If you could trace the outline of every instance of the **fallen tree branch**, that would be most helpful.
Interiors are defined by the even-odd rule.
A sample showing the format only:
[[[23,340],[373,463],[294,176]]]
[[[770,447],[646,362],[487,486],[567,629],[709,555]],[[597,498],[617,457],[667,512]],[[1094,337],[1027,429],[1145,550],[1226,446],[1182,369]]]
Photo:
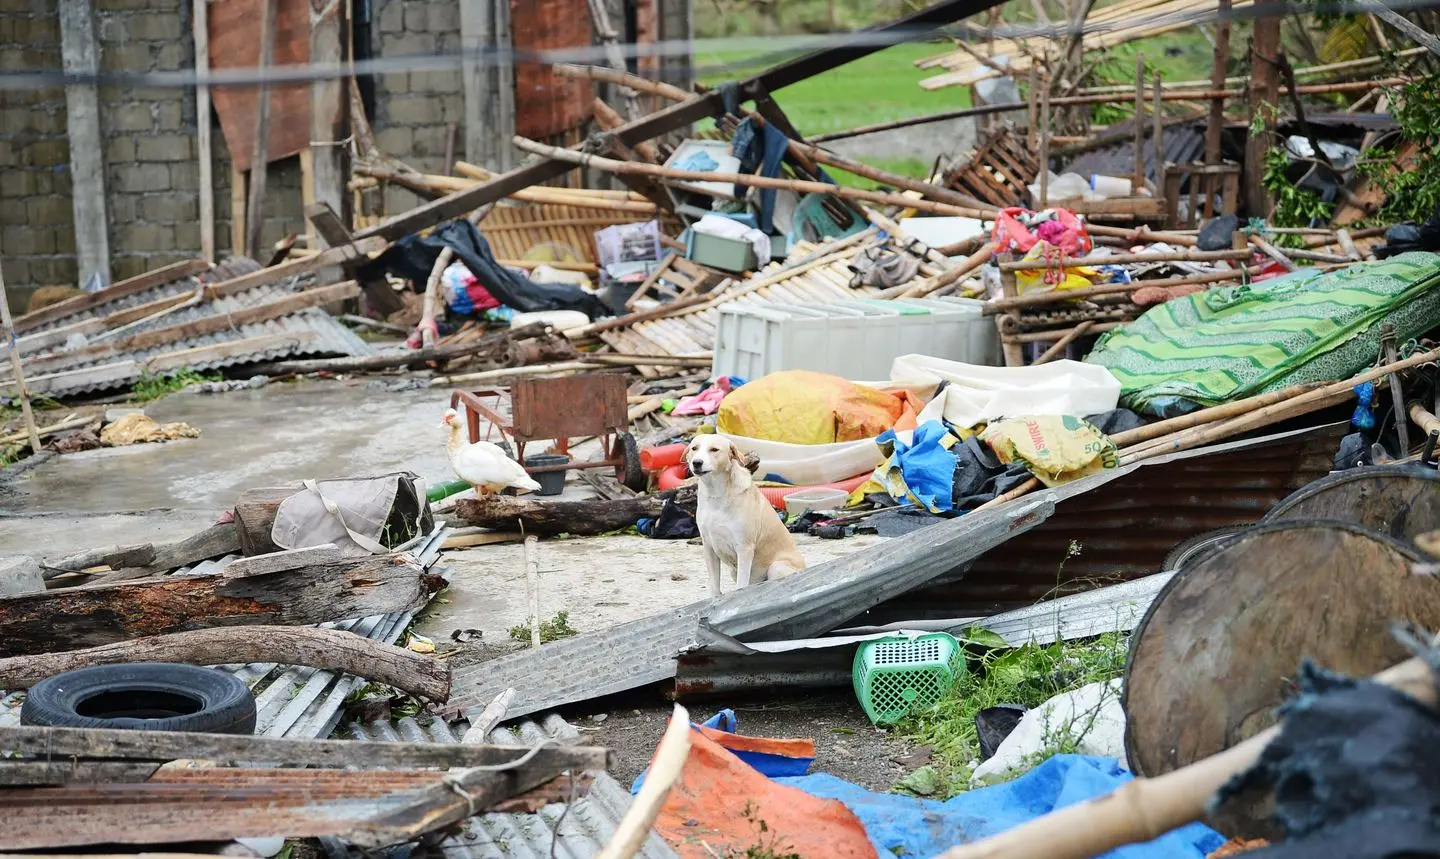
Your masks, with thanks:
[[[254,372],[272,376],[326,372],[363,372],[383,370],[433,361],[450,361],[483,353],[498,351],[511,344],[544,336],[551,329],[543,323],[534,323],[523,327],[485,336],[469,343],[433,347],[365,357],[303,360],[276,362],[260,365]]]
[[[306,627],[254,626],[218,628],[154,636],[81,650],[0,659],[0,689],[26,689],[45,678],[82,667],[140,662],[171,662],[204,665],[269,662],[343,672],[388,685],[408,694],[440,702],[448,700],[450,689],[450,669],[444,661],[378,642],[347,631]]]

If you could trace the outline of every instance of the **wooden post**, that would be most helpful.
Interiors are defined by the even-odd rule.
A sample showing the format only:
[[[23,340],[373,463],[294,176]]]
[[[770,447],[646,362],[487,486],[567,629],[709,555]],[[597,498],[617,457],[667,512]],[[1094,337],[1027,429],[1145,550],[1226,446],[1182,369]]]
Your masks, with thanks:
[[[196,86],[197,145],[201,255],[207,261],[213,263],[216,258],[215,235],[215,207],[212,144],[211,98],[208,86],[202,83]],[[195,47],[195,70],[199,76],[209,72],[208,41],[208,0],[193,0],[192,30]]]
[[[110,281],[110,261],[102,143],[96,87],[90,83],[65,86],[68,137],[75,245],[81,285],[98,276],[102,286],[108,286]],[[59,5],[63,68],[67,73],[92,74],[98,70],[98,52],[94,29],[92,0],[60,0]]]
[[[1134,158],[1134,172],[1132,178],[1132,194],[1138,196],[1145,183],[1144,154],[1143,150],[1144,134],[1145,91],[1144,82],[1144,55],[1138,55],[1136,62],[1136,80],[1134,104],[1134,117],[1135,127],[1133,136]]]
[[[1039,79],[1038,64],[1032,63],[1029,72],[1029,85],[1027,93],[1027,111],[1029,128],[1027,137],[1029,149],[1037,149],[1038,141],[1039,118],[1037,110]]]
[[[1163,193],[1163,186],[1165,169],[1164,156],[1164,129],[1162,111],[1162,85],[1161,74],[1157,69],[1154,73],[1153,93],[1152,142],[1154,157],[1154,166],[1155,186],[1157,194]],[[1192,188],[1195,179],[1192,174]]]
[[[350,176],[349,151],[349,77],[337,77],[313,82],[311,89],[311,117],[309,157],[311,173],[306,205],[324,203],[340,216],[342,223],[350,224],[347,188]],[[349,55],[347,42],[348,22],[346,18],[348,3],[337,0],[310,0],[310,60],[312,64],[341,66],[348,65]],[[318,237],[310,226],[311,250],[329,246],[322,236]]]
[[[515,133],[515,99],[513,67],[512,63],[467,58],[463,63],[463,86],[465,110],[465,160],[501,172],[507,171],[515,164],[514,151],[509,139]],[[469,55],[488,50],[499,49],[508,50],[511,46],[509,0],[460,0],[460,24],[462,49]]]
[[[1261,112],[1275,109],[1278,103],[1280,74],[1276,64],[1280,48],[1281,30],[1280,0],[1258,0],[1255,7],[1256,15],[1249,59],[1251,81],[1250,92],[1250,117],[1252,126],[1259,125],[1262,129],[1257,133],[1252,129],[1246,145],[1243,183],[1247,215],[1256,218],[1267,218],[1269,214],[1269,198],[1262,184],[1265,154],[1270,147],[1269,128],[1271,124]]]
[[[246,211],[246,173],[232,164],[230,182],[231,199],[230,203],[231,213],[231,253],[237,255],[243,254],[246,250],[247,224]]]
[[[1231,0],[1219,0],[1215,47],[1211,78],[1211,90],[1224,90],[1230,55],[1229,41],[1230,35],[1230,25],[1228,18],[1231,7]],[[1211,101],[1208,124],[1206,130],[1205,163],[1208,167],[1220,165],[1224,117],[1224,98],[1216,98]],[[1213,215],[1213,203],[1207,200],[1206,217]]]
[[[28,391],[25,382],[6,290],[2,271],[0,271],[0,336],[4,337],[0,345],[7,353],[12,372],[15,378],[15,386],[21,406],[23,420],[33,453],[38,454],[41,450],[40,439],[32,410]]]
[[[1050,99],[1054,78],[1048,73],[1043,76],[1043,83],[1040,95],[1040,120],[1038,157],[1039,163],[1039,197],[1038,206],[1043,209],[1049,206],[1049,152],[1051,140],[1051,121],[1052,117]]]
[[[523,551],[530,617],[531,641],[532,647],[539,647],[542,643],[540,633],[539,585],[538,538],[532,535],[525,538],[523,545]]]
[[[627,67],[624,56],[620,48],[620,38],[612,26],[603,0],[587,0],[591,19],[596,35],[601,41],[605,51],[607,65],[619,71],[626,71]],[[619,91],[627,120],[637,119],[641,112],[637,94],[632,88],[621,85]]]
[[[260,51],[257,65],[262,77],[257,93],[255,145],[251,163],[247,225],[246,254],[257,261],[262,261],[261,235],[263,226],[263,204],[265,196],[267,174],[270,101],[270,86],[262,80],[273,64],[276,36],[277,0],[261,0]]]

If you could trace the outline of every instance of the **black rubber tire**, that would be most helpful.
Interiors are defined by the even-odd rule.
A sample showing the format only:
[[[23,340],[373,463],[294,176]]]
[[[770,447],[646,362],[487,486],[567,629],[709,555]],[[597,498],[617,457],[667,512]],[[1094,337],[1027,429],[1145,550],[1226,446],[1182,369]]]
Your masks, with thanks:
[[[616,477],[623,486],[638,492],[645,491],[648,487],[648,477],[641,464],[637,442],[633,435],[628,432],[617,432],[617,445],[624,463],[616,468]]]
[[[249,687],[233,675],[216,669],[169,663],[135,663],[89,667],[66,672],[41,681],[30,688],[20,713],[21,725],[191,732],[253,735],[256,723],[256,705]]]
[[[1161,571],[1172,571],[1197,560],[1225,543],[1231,538],[1243,533],[1253,526],[1233,526],[1225,528],[1216,529],[1198,534],[1180,543],[1167,554],[1161,567]]]

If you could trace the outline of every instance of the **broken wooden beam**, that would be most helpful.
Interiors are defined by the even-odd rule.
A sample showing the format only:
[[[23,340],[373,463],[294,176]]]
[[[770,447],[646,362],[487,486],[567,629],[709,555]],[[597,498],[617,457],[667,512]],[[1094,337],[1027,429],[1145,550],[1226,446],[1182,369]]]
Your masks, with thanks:
[[[532,750],[523,747],[491,745],[389,742],[361,744],[345,740],[321,740],[163,731],[42,727],[0,727],[0,747],[26,756],[139,761],[203,760],[221,763],[271,763],[300,767],[343,768],[493,767],[513,763]],[[604,770],[613,762],[609,749],[584,746],[558,746],[538,749],[530,760],[536,764],[574,770]]]
[[[580,536],[590,536],[614,532],[634,526],[640,518],[657,518],[667,498],[673,497],[677,504],[693,506],[694,490],[690,488],[655,495],[613,500],[594,499],[571,501],[546,501],[495,495],[458,500],[454,516],[470,525],[505,531],[522,530],[527,534],[553,535],[564,533]]]
[[[511,347],[518,342],[543,337],[549,329],[544,323],[533,323],[522,327],[485,336],[473,342],[395,352],[371,356],[285,361],[259,365],[253,372],[274,376],[326,372],[336,373],[371,372],[392,369],[434,361],[450,361],[493,352],[497,363],[504,364]],[[567,357],[574,350],[567,349]],[[558,342],[554,348],[560,349]]]
[[[341,630],[306,627],[250,626],[209,629],[153,636],[80,650],[0,659],[0,689],[25,689],[46,678],[82,667],[140,662],[172,662],[206,666],[258,662],[301,666],[343,672],[388,685],[411,695],[441,702],[449,699],[450,671],[447,662]]]
[[[0,641],[0,656],[16,656],[81,649],[144,637],[213,627],[275,624],[302,625],[417,609],[426,604],[445,583],[412,559],[388,555],[299,569],[280,576],[233,579],[212,575],[144,579],[138,581],[55,590],[0,599],[0,625],[7,633]]]

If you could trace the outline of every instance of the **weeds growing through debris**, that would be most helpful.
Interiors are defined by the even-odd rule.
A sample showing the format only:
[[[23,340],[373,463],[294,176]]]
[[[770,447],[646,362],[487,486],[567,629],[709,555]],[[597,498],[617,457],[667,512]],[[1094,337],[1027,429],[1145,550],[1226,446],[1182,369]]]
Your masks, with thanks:
[[[755,831],[756,842],[741,851],[734,849],[728,851],[727,859],[804,859],[798,853],[788,850],[786,846],[780,844],[780,835],[772,831],[764,819],[759,816],[759,809],[748,799],[741,815],[747,820]]]
[[[559,611],[552,619],[541,621],[540,626],[540,637],[542,644],[577,635],[579,631],[568,625],[568,611]],[[531,640],[529,622],[508,629],[508,636],[516,642],[527,643]]]
[[[148,403],[182,390],[192,384],[222,380],[222,376],[217,373],[200,373],[186,367],[169,376],[145,372],[132,386],[131,399],[138,403]]]
[[[970,643],[991,647],[971,663],[971,670],[959,680],[952,694],[935,706],[904,721],[896,729],[898,736],[911,745],[930,745],[933,763],[912,773],[894,786],[899,791],[949,798],[968,789],[971,773],[981,756],[975,718],[982,709],[1003,705],[1020,705],[1030,709],[1055,696],[1097,682],[1110,681],[1123,673],[1128,647],[1128,634],[1110,633],[1082,641],[1058,641],[1044,646],[1033,644],[1007,649],[996,634],[974,629],[963,637]],[[1030,766],[1053,754],[1073,752],[1089,725],[1046,725],[1046,750]],[[1066,562],[1082,553],[1081,544],[1072,540],[1056,571],[1058,589]]]

